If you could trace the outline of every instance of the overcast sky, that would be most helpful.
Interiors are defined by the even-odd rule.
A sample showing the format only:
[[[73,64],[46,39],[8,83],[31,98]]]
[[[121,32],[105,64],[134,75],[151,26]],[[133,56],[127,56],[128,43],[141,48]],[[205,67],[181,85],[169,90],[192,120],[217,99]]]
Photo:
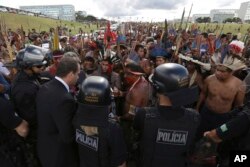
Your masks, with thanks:
[[[59,0],[61,1],[53,0],[0,0],[0,5],[12,7],[19,8],[19,6],[32,5],[50,5],[67,4],[71,4],[75,6],[75,11],[81,10],[85,11],[89,14],[93,15],[97,17],[110,17],[121,18],[126,16],[126,18],[134,20],[144,20],[163,21],[165,18],[170,19],[181,18],[182,13],[184,6],[186,10],[185,15],[187,18],[192,2],[193,4],[193,9],[191,15],[194,14],[209,14],[211,9],[239,9],[242,2],[247,2],[247,0]]]

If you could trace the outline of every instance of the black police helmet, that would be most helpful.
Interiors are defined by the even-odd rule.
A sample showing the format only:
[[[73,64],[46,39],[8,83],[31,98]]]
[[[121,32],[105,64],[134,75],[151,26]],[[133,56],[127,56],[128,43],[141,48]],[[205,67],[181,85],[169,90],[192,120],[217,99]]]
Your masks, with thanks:
[[[174,92],[183,88],[187,88],[188,86],[189,80],[188,73],[187,69],[183,66],[175,63],[166,63],[157,67],[154,72],[150,77],[150,80],[157,93],[168,95],[166,94]]]
[[[18,63],[17,61],[17,66],[20,68],[25,68],[35,66],[46,65],[47,63],[47,62],[49,51],[37,46],[33,45],[29,45],[23,50],[19,51],[18,56],[17,54]]]
[[[80,93],[79,97],[78,102],[84,104],[98,106],[106,106],[111,104],[111,95],[110,86],[108,81],[106,78],[99,76],[90,76],[84,80],[81,86]]]
[[[23,49],[19,51],[16,56],[16,67],[21,67],[23,63],[22,63],[25,51],[25,49]]]

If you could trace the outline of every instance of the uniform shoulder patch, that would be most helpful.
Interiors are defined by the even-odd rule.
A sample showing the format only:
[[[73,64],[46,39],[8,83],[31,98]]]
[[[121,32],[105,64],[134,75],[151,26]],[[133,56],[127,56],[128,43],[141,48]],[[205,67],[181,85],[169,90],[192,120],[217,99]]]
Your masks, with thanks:
[[[82,131],[78,129],[76,129],[76,142],[79,144],[89,148],[93,150],[98,151],[98,147],[99,137],[95,136],[89,136]]]

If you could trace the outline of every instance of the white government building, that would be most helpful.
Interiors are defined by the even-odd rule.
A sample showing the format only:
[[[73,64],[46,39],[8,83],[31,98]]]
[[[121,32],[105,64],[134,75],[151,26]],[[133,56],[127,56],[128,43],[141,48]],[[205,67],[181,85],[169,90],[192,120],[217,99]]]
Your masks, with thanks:
[[[23,10],[32,12],[36,13],[40,13],[51,17],[57,19],[73,21],[75,21],[75,7],[72,5],[42,5],[40,6],[20,6],[20,9]]]
[[[250,1],[246,2],[242,2],[239,9],[212,9],[210,12],[210,14],[194,14],[192,18],[192,20],[194,23],[196,19],[200,17],[209,17],[211,18],[211,22],[215,22],[222,23],[225,19],[229,18],[238,17],[244,22],[246,21],[250,21]]]

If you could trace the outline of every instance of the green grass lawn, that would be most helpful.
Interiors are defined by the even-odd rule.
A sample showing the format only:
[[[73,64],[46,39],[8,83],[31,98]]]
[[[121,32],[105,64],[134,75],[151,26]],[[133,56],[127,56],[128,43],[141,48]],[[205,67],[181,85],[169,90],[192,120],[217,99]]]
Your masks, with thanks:
[[[48,30],[52,27],[61,26],[59,25],[63,26],[67,25],[68,28],[71,29],[73,34],[79,33],[78,32],[80,27],[85,32],[89,32],[92,30],[93,30],[97,29],[96,25],[92,24],[89,26],[85,24],[77,22],[63,21],[45,18],[32,16],[22,15],[17,14],[0,12],[0,19],[5,21],[7,28],[12,28],[10,29],[15,30],[21,27],[22,24],[24,31],[28,32],[28,28],[29,29],[35,28],[37,31],[50,31]]]
[[[222,33],[226,33],[230,32],[234,34],[238,34],[240,32],[241,34],[245,34],[246,33],[248,28],[250,28],[250,24],[242,24],[228,23],[224,24],[210,23],[204,24],[206,23],[201,23],[197,25],[201,28],[199,29],[204,32],[204,31],[208,31],[208,29],[213,30],[211,31],[216,30],[215,33],[222,32]],[[216,29],[217,26],[217,31]]]
[[[199,28],[201,32],[208,32],[208,29],[216,34],[232,32],[230,33],[235,34],[241,33],[242,35],[246,34],[248,29],[250,29],[250,24],[244,24],[228,23],[224,24],[220,23],[219,24],[215,23],[195,23]],[[189,30],[190,30],[193,23],[189,23]],[[175,26],[176,30],[179,26],[179,24],[176,24]],[[165,26],[163,24],[159,24],[160,28],[161,27]],[[186,23],[183,23],[182,28],[184,28]],[[217,30],[216,28],[217,26]]]
[[[12,28],[10,29],[14,30],[21,27],[21,24],[27,33],[29,28],[30,29],[34,28],[38,31],[49,31],[49,28],[54,27],[61,25],[62,26],[67,25],[68,28],[71,29],[73,34],[77,34],[80,27],[85,32],[89,32],[92,30],[96,30],[97,28],[96,24],[90,24],[90,26],[82,23],[77,22],[63,21],[51,19],[32,16],[14,14],[10,13],[6,13],[0,12],[0,19],[4,19],[7,26],[7,28]],[[199,29],[204,32],[208,30],[209,29],[213,31],[216,27],[217,25],[217,30],[214,32],[219,34],[220,32],[225,33],[230,32],[234,34],[238,34],[239,32],[244,36],[249,28],[250,28],[250,24],[238,24],[230,23],[224,24],[223,28],[223,24],[212,23],[204,24],[206,23],[201,23],[197,26],[201,28]],[[182,27],[183,29],[185,25],[185,22]],[[163,22],[160,26],[161,27],[163,26]],[[191,28],[191,23],[190,26]]]

